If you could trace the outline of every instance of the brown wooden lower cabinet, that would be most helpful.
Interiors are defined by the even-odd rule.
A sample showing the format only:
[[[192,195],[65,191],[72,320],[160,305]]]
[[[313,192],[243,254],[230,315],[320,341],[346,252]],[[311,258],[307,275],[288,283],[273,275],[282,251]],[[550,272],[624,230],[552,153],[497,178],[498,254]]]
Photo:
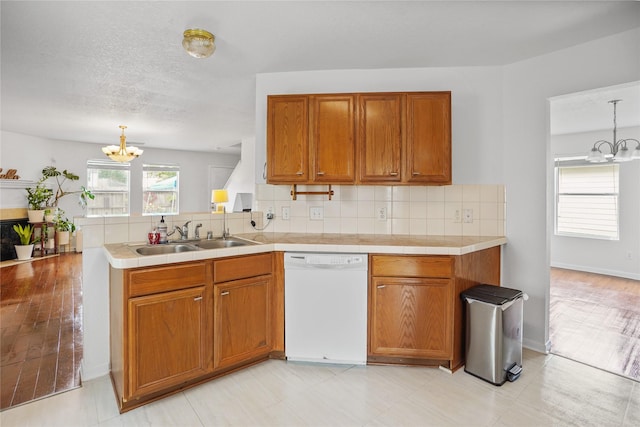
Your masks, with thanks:
[[[121,413],[128,410],[268,357],[271,349],[273,255],[269,253],[212,260],[206,260],[121,270],[110,268],[111,376]]]
[[[207,306],[211,304],[211,287],[201,286],[197,287],[133,298],[128,301],[129,343],[130,398],[142,397],[205,375],[211,372],[211,340]]]
[[[271,328],[272,258],[271,254],[253,256],[250,260],[239,258],[228,260],[215,261],[215,270],[223,269],[242,259],[243,267],[234,278],[250,276],[214,284],[215,301],[214,320],[215,329],[214,336],[214,369],[218,370],[228,368],[247,361],[267,357],[271,351]]]
[[[275,252],[121,270],[110,268],[111,375],[120,410],[124,412],[165,396],[270,357],[284,358],[284,285],[283,252]],[[457,369],[464,361],[464,306],[459,294],[477,283],[500,284],[500,247],[459,256],[413,255],[369,255],[369,320],[368,363],[432,364]]]
[[[464,306],[459,296],[461,292],[476,284],[483,283],[500,285],[500,248],[496,247],[461,256],[419,255],[370,255],[369,268],[369,330],[368,363],[389,363],[441,365],[454,371],[464,363]]]

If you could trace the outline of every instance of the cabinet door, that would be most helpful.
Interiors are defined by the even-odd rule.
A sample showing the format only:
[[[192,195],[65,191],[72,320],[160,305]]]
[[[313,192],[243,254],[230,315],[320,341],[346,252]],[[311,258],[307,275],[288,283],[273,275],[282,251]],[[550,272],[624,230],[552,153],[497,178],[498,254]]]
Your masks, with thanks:
[[[353,183],[355,179],[355,134],[354,111],[354,95],[316,95],[311,97],[310,114],[310,144],[312,168],[312,178],[314,182],[343,183]]]
[[[451,113],[450,92],[436,92],[432,93],[407,94],[407,163],[405,181],[409,182],[451,184]]]
[[[226,368],[261,356],[265,356],[271,351],[271,315],[270,311],[271,291],[271,276],[262,276],[253,278],[238,280],[214,285],[215,316],[214,323],[214,369]]]
[[[304,182],[309,181],[308,160],[308,96],[269,96],[267,110],[267,183],[281,183]]]
[[[449,359],[452,351],[452,292],[451,279],[402,278],[374,277],[371,282],[370,329],[369,354],[379,356],[395,356],[419,358]]]
[[[403,138],[402,130],[403,126],[403,96],[399,94],[359,94],[358,121],[359,182],[399,182],[401,178],[401,165]]]
[[[128,300],[129,372],[131,397],[138,397],[174,386],[211,372],[211,313],[210,308],[212,304],[211,291],[205,286],[133,298]]]

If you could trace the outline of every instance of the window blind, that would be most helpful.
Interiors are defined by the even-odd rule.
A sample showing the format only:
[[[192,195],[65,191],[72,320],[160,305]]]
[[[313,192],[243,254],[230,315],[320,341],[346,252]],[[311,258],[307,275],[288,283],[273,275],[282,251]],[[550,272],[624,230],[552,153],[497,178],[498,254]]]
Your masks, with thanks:
[[[556,169],[557,194],[556,217],[556,234],[615,240],[619,238],[618,216],[619,174],[619,165],[615,164],[596,165],[564,166],[561,161]]]

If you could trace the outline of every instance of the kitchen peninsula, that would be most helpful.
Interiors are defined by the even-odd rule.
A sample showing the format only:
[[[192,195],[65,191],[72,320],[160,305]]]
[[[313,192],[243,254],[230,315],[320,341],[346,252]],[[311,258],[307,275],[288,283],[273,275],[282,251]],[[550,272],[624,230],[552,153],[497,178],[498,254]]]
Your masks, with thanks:
[[[459,297],[461,292],[478,283],[500,284],[500,249],[506,242],[505,237],[376,235],[292,233],[242,233],[234,237],[255,243],[250,245],[147,256],[140,255],[133,249],[136,245],[125,243],[103,245],[110,265],[111,376],[122,412],[269,358],[284,358],[284,252],[305,252],[360,253],[368,255],[368,340],[367,363],[441,366],[454,371],[464,364],[463,343],[463,304]]]

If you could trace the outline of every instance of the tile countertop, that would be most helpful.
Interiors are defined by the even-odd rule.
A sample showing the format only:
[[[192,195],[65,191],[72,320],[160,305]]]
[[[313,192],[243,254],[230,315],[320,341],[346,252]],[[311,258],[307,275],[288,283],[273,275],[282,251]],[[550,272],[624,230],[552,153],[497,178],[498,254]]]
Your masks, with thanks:
[[[104,249],[111,266],[117,269],[122,269],[215,258],[275,251],[351,253],[373,253],[431,255],[461,255],[505,244],[508,240],[501,236],[420,236],[398,235],[344,234],[271,233],[246,233],[234,235],[234,237],[249,240],[258,244],[236,247],[193,251],[161,255],[140,255],[135,252],[136,247],[144,246],[143,242],[112,244],[104,244]]]

